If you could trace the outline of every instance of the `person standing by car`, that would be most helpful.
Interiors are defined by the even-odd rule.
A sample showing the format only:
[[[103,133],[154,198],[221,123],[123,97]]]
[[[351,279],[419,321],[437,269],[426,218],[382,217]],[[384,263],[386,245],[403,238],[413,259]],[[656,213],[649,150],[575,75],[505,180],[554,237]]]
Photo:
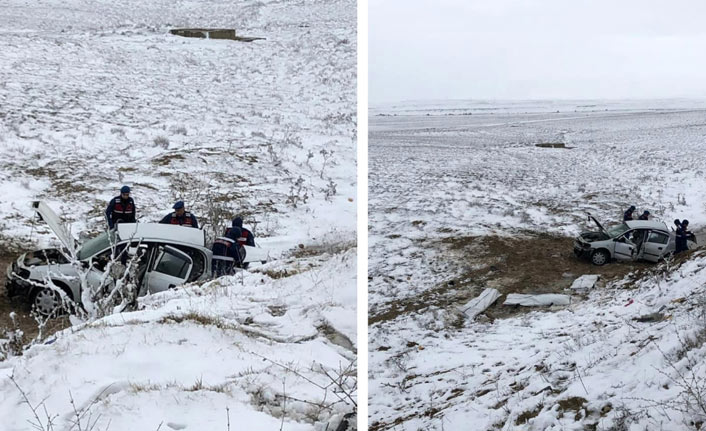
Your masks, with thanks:
[[[178,201],[174,204],[173,208],[175,211],[165,216],[159,223],[162,224],[168,224],[179,225],[189,227],[198,228],[198,222],[196,217],[192,213],[185,211],[184,201]]]
[[[225,236],[216,238],[213,244],[212,249],[213,254],[212,261],[212,273],[214,277],[218,277],[231,274],[234,266],[240,266],[241,262],[241,257],[240,246],[236,239],[241,235],[240,228],[234,227],[228,231]]]
[[[646,210],[638,217],[638,220],[649,220],[650,211]]]
[[[682,220],[676,232],[675,254],[688,250],[687,240],[694,235],[688,230],[689,221],[685,219],[686,220]]]
[[[106,218],[110,229],[114,229],[117,223],[135,223],[136,219],[136,209],[134,201],[132,197],[130,197],[131,190],[129,186],[125,185],[120,189],[120,195],[112,198],[105,212]]]
[[[633,212],[634,212],[636,208],[633,204],[632,206],[630,206],[628,210],[625,211],[623,217],[623,221],[626,221],[633,220]]]
[[[237,228],[242,232],[237,238],[238,243],[242,246],[255,246],[254,240],[254,236],[251,231],[243,227],[243,220],[241,216],[236,216],[232,222],[232,227],[226,230],[226,235],[233,229]]]
[[[240,260],[236,266],[247,269],[250,263],[244,263],[242,262],[245,257],[246,253],[244,246],[255,246],[253,233],[242,226],[243,222],[242,217],[236,216],[232,222],[232,227],[226,228],[225,236],[229,236],[233,232],[241,232],[236,236],[234,237],[238,243],[240,255],[239,254]]]

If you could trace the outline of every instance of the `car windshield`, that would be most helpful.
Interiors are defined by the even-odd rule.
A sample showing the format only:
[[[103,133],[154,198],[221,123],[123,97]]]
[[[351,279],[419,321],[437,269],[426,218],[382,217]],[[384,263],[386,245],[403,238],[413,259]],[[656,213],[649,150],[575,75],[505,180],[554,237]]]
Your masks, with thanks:
[[[615,238],[623,234],[629,230],[630,229],[625,223],[621,223],[623,224],[613,226],[607,229],[607,233],[613,238]]]
[[[110,239],[107,232],[104,232],[96,237],[89,240],[84,243],[78,253],[79,260],[84,260],[89,258],[93,256],[97,253],[110,247]],[[115,235],[113,232],[112,237],[114,241]]]

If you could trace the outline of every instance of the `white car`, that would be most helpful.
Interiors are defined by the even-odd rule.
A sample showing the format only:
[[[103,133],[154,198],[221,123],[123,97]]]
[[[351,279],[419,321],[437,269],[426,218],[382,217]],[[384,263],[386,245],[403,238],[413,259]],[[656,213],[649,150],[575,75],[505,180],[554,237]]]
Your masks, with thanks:
[[[193,281],[204,280],[211,277],[212,251],[206,247],[204,230],[175,225],[151,223],[118,224],[115,230],[103,233],[76,247],[76,242],[63,225],[57,215],[44,202],[33,202],[33,208],[50,227],[64,246],[64,250],[73,249],[87,275],[87,283],[94,288],[104,283],[106,265],[111,259],[115,246],[127,248],[129,259],[140,250],[138,271],[139,277],[139,296],[162,291]],[[48,278],[66,293],[70,299],[77,303],[81,301],[81,286],[77,269],[58,249],[45,249],[23,254],[8,267],[6,288],[9,296],[24,295],[39,313],[46,315],[54,313],[61,304],[61,299],[57,292],[45,285]],[[250,262],[266,260],[261,249],[247,246],[245,262]]]
[[[625,261],[644,260],[652,262],[657,262],[675,251],[675,244],[676,234],[668,228],[664,222],[651,220],[633,220],[624,222],[606,229],[593,217],[589,215],[598,227],[599,231],[591,231],[583,232],[574,240],[574,252],[577,257],[589,257],[594,265],[602,265],[613,259]],[[695,246],[694,242],[689,241],[689,248]]]

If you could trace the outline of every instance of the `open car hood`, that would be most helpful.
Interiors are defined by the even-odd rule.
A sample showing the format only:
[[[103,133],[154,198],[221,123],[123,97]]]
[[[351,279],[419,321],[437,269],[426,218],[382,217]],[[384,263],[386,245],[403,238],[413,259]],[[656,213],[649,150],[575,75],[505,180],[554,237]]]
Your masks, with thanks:
[[[599,230],[609,236],[607,232],[601,224],[589,213],[588,216],[590,220],[591,220],[598,226]]]
[[[59,217],[48,205],[41,201],[34,201],[32,204],[32,208],[51,229],[64,246],[72,254],[76,253],[75,252],[76,241],[70,233]]]

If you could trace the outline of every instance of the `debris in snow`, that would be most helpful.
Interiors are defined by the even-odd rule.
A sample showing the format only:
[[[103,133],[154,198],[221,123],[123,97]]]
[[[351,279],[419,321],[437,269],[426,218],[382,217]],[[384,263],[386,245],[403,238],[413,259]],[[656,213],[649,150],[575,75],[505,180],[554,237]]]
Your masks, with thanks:
[[[632,320],[639,322],[657,322],[671,318],[671,316],[660,312],[655,312],[653,313],[652,313],[633,318]]]
[[[594,288],[597,282],[600,277],[599,275],[583,275],[574,280],[574,281],[570,287],[571,290],[586,290]]]
[[[505,300],[504,305],[540,306],[563,305],[569,305],[571,302],[571,298],[569,295],[557,294],[509,294]]]
[[[479,296],[474,298],[461,308],[461,311],[467,316],[469,320],[473,320],[477,315],[483,312],[495,302],[500,295],[498,290],[491,288],[486,288]]]

